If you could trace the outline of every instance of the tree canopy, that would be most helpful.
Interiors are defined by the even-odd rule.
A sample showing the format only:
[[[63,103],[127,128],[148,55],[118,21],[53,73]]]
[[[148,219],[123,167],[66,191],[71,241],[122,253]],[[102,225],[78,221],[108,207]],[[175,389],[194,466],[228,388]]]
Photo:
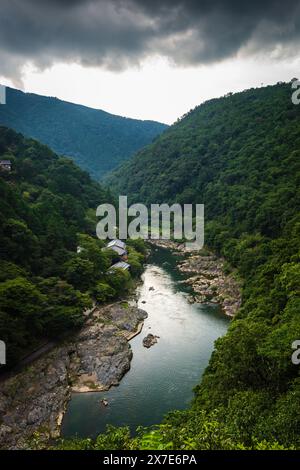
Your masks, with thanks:
[[[300,447],[300,414],[296,411],[300,406],[300,368],[291,362],[293,341],[300,339],[299,257],[300,239],[300,107],[291,103],[291,84],[281,84],[250,90],[209,101],[197,107],[172,126],[152,144],[141,151],[112,175],[109,181],[117,193],[128,194],[132,202],[205,203],[205,242],[217,253],[225,258],[230,269],[234,269],[243,281],[243,303],[226,336],[218,340],[208,367],[200,384],[196,389],[194,402],[190,411],[166,420],[173,426],[169,433],[162,428],[160,437],[165,446],[172,439],[182,443],[181,435],[190,435],[196,448],[202,448],[201,439],[202,428],[196,428],[202,412],[214,413],[214,420],[237,445],[252,446],[254,442],[277,442],[286,447],[293,446]],[[221,447],[226,449],[225,440]]]
[[[0,157],[10,159],[12,163],[12,172],[0,171],[0,339],[7,344],[7,367],[11,366],[46,340],[56,338],[81,326],[84,320],[83,311],[92,305],[92,301],[105,302],[126,292],[131,286],[131,277],[128,273],[119,279],[123,274],[112,276],[106,274],[111,264],[114,253],[109,250],[102,250],[106,242],[97,239],[95,235],[96,223],[96,208],[100,203],[115,202],[110,192],[92,180],[89,175],[80,169],[70,160],[56,155],[47,147],[33,140],[29,140],[9,129],[0,127]],[[133,248],[132,254],[135,272],[140,272],[143,257]]]

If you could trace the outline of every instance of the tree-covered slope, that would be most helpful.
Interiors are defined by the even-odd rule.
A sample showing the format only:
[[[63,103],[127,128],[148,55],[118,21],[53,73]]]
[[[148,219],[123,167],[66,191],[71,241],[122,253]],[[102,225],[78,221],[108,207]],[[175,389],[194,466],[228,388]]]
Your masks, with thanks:
[[[235,269],[244,282],[242,307],[230,327],[227,335],[217,341],[215,351],[201,383],[197,388],[194,404],[189,411],[172,415],[154,436],[145,438],[146,444],[155,448],[179,448],[184,445],[193,448],[230,448],[242,445],[250,448],[265,440],[269,443],[276,441],[286,447],[293,445],[300,448],[300,366],[292,363],[292,343],[300,338],[300,264],[300,199],[299,195],[300,173],[300,106],[292,105],[290,84],[280,84],[251,90],[209,101],[194,109],[168,130],[154,143],[137,154],[109,179],[118,192],[129,195],[135,202],[164,202],[205,203],[206,243],[228,261],[228,269]]]
[[[56,98],[48,97],[23,92],[7,87],[7,104],[0,106],[0,125],[12,128],[49,146],[57,153],[69,156],[80,166],[91,174],[94,178],[99,179],[106,173],[131,156],[138,150],[150,142],[168,126],[154,121],[145,121],[126,118],[95,109],[62,101]]]
[[[0,159],[10,159],[12,163],[12,172],[0,171],[0,340],[5,341],[7,349],[7,366],[10,367],[22,357],[47,340],[58,337],[82,325],[84,319],[83,310],[92,305],[92,300],[102,302],[117,296],[130,287],[130,275],[126,272],[119,272],[112,276],[105,275],[112,262],[113,252],[101,250],[105,243],[95,237],[96,220],[95,211],[99,204],[107,202],[114,203],[111,195],[70,160],[56,155],[47,147],[33,140],[29,140],[9,129],[0,127]],[[134,268],[133,274],[141,269],[141,256],[133,248],[129,247],[129,261]],[[77,253],[78,244],[81,248],[81,252]]]

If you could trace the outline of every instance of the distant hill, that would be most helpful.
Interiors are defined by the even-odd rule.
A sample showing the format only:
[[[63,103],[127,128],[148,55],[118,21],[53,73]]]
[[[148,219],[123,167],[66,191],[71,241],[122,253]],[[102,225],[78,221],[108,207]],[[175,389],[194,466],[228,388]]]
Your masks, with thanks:
[[[149,143],[168,126],[154,121],[145,121],[127,118],[115,115],[99,110],[63,101],[56,98],[37,95],[30,93],[26,93],[7,87],[7,105],[0,105],[0,124],[12,128],[25,135],[36,139],[52,148],[56,153],[71,157],[80,166],[89,172],[92,177],[99,179],[144,146]]]

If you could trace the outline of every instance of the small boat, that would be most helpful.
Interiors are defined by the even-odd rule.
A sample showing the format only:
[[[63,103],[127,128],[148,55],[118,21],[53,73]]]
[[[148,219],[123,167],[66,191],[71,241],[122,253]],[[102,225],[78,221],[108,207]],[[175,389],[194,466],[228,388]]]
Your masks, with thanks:
[[[102,399],[101,402],[104,406],[108,406],[108,401],[106,399]]]

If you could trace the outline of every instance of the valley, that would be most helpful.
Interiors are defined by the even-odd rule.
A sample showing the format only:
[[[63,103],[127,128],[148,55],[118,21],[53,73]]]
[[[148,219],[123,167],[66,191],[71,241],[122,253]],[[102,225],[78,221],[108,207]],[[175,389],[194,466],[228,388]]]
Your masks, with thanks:
[[[0,178],[0,331],[7,348],[7,359],[10,369],[47,342],[60,344],[13,379],[1,383],[0,428],[4,447],[46,446],[58,449],[163,449],[214,450],[299,449],[300,368],[292,358],[293,346],[300,338],[300,301],[299,238],[300,110],[290,100],[291,83],[279,83],[271,86],[254,88],[208,101],[193,109],[109,175],[101,185],[67,158],[58,156],[46,146],[0,126],[1,173]],[[97,206],[108,203],[115,207],[118,195],[127,195],[129,204],[205,204],[205,245],[201,251],[187,253],[181,243],[160,241],[152,244],[150,258],[144,241],[128,238],[120,256],[95,236]],[[90,318],[83,314],[97,305]],[[57,439],[61,430],[63,439]]]
[[[159,422],[168,411],[187,407],[192,397],[192,387],[196,385],[208,362],[213,348],[214,340],[226,332],[228,321],[217,304],[190,304],[187,297],[192,290],[181,282],[185,277],[178,269],[178,256],[167,248],[153,247],[140,283],[133,294],[127,299],[93,309],[80,332],[68,339],[19,373],[2,383],[0,394],[0,406],[2,417],[0,428],[0,447],[22,449],[32,445],[33,434],[39,446],[48,445],[48,440],[57,439],[62,433],[62,437],[96,437],[99,432],[105,431],[107,424],[118,426],[129,425],[133,433],[140,424],[147,426]],[[150,350],[143,347],[142,339],[150,331],[159,336],[157,344]],[[107,408],[100,401],[107,401]]]

